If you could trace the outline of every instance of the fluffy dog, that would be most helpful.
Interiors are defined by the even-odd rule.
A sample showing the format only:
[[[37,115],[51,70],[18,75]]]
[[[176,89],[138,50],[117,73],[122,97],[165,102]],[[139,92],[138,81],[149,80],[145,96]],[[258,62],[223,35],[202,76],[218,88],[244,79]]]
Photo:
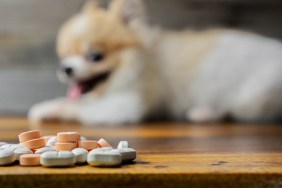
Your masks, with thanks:
[[[113,0],[107,9],[100,7],[98,3],[88,2],[80,12],[65,23],[59,32],[57,47],[58,54],[61,59],[61,67],[58,73],[60,79],[70,84],[69,92],[67,97],[41,103],[34,106],[29,113],[29,118],[33,121],[38,122],[51,119],[62,120],[75,120],[88,125],[103,124],[118,124],[139,122],[147,118],[166,117],[175,120],[187,120],[193,122],[212,122],[219,121],[228,116],[238,121],[275,121],[282,117],[282,44],[275,40],[249,33],[231,30],[183,31],[179,32],[171,31],[163,31],[147,24],[144,8],[141,0]]]

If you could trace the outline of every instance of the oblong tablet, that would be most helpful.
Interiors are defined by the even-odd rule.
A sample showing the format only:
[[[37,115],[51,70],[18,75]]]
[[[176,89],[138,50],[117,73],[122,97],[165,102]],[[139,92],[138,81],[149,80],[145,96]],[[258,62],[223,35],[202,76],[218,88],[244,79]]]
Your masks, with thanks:
[[[24,154],[20,156],[20,165],[23,166],[36,166],[40,165],[40,154]]]
[[[77,147],[77,143],[67,142],[56,142],[55,145],[55,147],[54,147],[56,151],[70,151]]]
[[[80,140],[80,134],[76,132],[61,132],[57,133],[57,141],[60,142],[76,142]]]
[[[105,147],[113,147],[104,139],[102,138],[98,140],[98,143],[99,147],[102,147],[100,148]]]
[[[79,141],[78,143],[78,147],[80,148],[83,148],[89,151],[93,149],[99,148],[98,147],[98,142],[93,140],[87,140],[83,141]]]
[[[55,151],[54,147],[50,146],[46,146],[38,149],[36,149],[35,154],[41,154],[48,151]]]
[[[34,131],[30,131],[24,132],[18,135],[19,141],[19,142],[23,143],[21,142],[25,142],[29,140],[40,138],[40,131],[36,130],[32,130]]]
[[[107,150],[102,148],[97,148],[99,149],[94,149],[90,152],[89,153],[87,157],[87,161],[90,166],[105,167],[110,167],[117,166],[121,165],[122,159],[122,158],[121,154],[117,151],[113,149],[107,148]]]
[[[41,155],[40,164],[46,167],[57,167],[72,166],[74,165],[76,161],[76,157],[75,156],[72,152],[68,151],[49,151],[44,153]]]
[[[135,150],[131,148],[117,148],[119,149],[115,149],[122,155],[122,161],[124,162],[128,162],[133,161],[136,157],[136,150]]]
[[[24,147],[20,144],[5,144],[0,147],[2,149],[11,149],[13,152],[13,150],[18,148],[22,148]]]
[[[16,156],[16,160],[19,160],[20,156],[24,154],[32,154],[33,153],[32,150],[25,148],[18,148],[14,150],[14,152]]]
[[[87,160],[88,151],[86,149],[82,148],[76,148],[71,151],[71,152],[75,154],[76,158],[76,163],[81,164],[86,162]]]
[[[38,139],[29,140],[21,143],[25,148],[30,149],[35,149],[40,148],[45,146],[45,139],[43,138],[36,138]]]
[[[7,150],[3,149],[5,150],[0,150],[0,165],[7,165],[11,164],[16,160],[16,156],[14,152],[9,150]]]

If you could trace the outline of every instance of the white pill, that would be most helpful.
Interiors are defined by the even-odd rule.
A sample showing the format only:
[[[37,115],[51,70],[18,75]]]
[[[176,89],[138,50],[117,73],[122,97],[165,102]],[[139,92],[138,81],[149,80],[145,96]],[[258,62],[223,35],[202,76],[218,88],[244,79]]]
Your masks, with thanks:
[[[40,154],[44,153],[48,151],[55,151],[54,147],[50,146],[47,146],[40,148],[36,150],[35,154]]]
[[[19,144],[5,144],[0,147],[0,148],[5,149],[12,149],[23,148],[23,146]]]
[[[76,148],[71,151],[76,157],[76,163],[81,164],[86,162],[87,160],[88,151],[86,149],[82,148]]]
[[[136,157],[136,150],[135,150],[132,148],[117,148],[119,149],[115,149],[122,155],[122,161],[124,162],[128,162],[133,161]]]
[[[86,137],[82,136],[81,135],[80,140],[83,141],[88,140]]]
[[[20,156],[24,154],[32,154],[33,153],[30,149],[24,148],[18,148],[14,149],[13,153],[14,152],[16,156],[16,160],[19,160]]]
[[[102,148],[96,148],[90,151],[96,150],[94,151],[101,151],[105,152],[106,151],[110,151],[114,149],[111,147],[104,147]]]
[[[14,152],[9,150],[0,150],[0,165],[7,165],[11,164],[16,160],[16,156]]]
[[[97,148],[99,149],[94,149],[90,152],[89,153],[87,157],[87,161],[89,165],[94,166],[105,167],[118,166],[120,165],[122,161],[122,157],[120,153],[116,150],[110,148],[104,149],[106,148]]]
[[[117,147],[119,149],[124,148],[128,148],[128,142],[126,141],[120,141]]]
[[[47,141],[46,146],[55,146],[56,141],[57,143],[57,138],[58,137],[54,136],[52,137]]]
[[[76,157],[75,156],[72,152],[68,151],[49,151],[42,154],[41,155],[40,161],[41,165],[48,167],[59,167],[72,166],[74,165],[76,161]]]

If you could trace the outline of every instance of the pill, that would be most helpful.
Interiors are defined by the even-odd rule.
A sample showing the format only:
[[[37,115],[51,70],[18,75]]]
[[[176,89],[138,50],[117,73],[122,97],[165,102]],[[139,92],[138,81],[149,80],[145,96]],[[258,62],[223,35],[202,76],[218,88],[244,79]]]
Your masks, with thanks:
[[[86,162],[87,160],[88,151],[86,149],[82,148],[76,148],[71,151],[76,157],[76,163],[81,164]]]
[[[60,142],[76,142],[80,140],[80,134],[76,132],[59,132],[61,133],[57,133],[57,141]]]
[[[83,148],[89,151],[93,149],[98,148],[98,142],[93,140],[87,140],[85,141],[80,141],[78,142],[78,146],[79,148]]]
[[[54,136],[50,138],[49,139],[46,144],[46,146],[55,146],[56,141],[57,143],[57,138],[58,137]]]
[[[14,152],[9,150],[0,150],[0,165],[7,165],[11,164],[16,160],[16,156]]]
[[[34,130],[32,131],[24,132],[18,135],[19,141],[22,142],[20,143],[25,142],[29,140],[40,138],[40,131],[36,130]]]
[[[60,151],[70,151],[77,147],[77,143],[67,142],[56,142],[55,145],[55,150]]]
[[[49,135],[47,136],[46,136],[41,137],[45,139],[45,145],[46,145],[49,139],[55,136]]]
[[[50,146],[46,146],[38,149],[36,149],[35,154],[41,154],[48,151],[55,151],[54,147]]]
[[[122,160],[122,156],[121,155],[117,150],[111,149],[103,150],[103,148],[97,148],[99,149],[94,149],[90,152],[89,153],[87,157],[87,161],[90,166],[105,167],[117,166],[121,165]]]
[[[38,139],[34,139],[23,142],[22,143],[23,146],[28,149],[35,149],[40,148],[45,146],[45,139],[43,138],[36,138]]]
[[[20,156],[20,165],[23,166],[36,166],[40,165],[40,154],[24,154]]]
[[[86,137],[82,136],[81,135],[80,140],[83,141],[88,140]]]
[[[0,147],[2,149],[10,149],[12,151],[18,148],[23,148],[23,146],[19,144],[5,144]]]
[[[100,148],[105,147],[113,147],[104,139],[102,138],[98,140],[98,143],[99,147],[102,147]]]
[[[69,151],[49,151],[42,154],[41,153],[41,157],[40,161],[41,165],[45,166],[46,167],[57,167],[72,166],[75,164],[76,160],[75,154]]]
[[[24,154],[32,154],[33,153],[32,150],[25,148],[16,148],[14,151],[14,152],[16,156],[16,160],[19,160],[20,156]]]
[[[119,149],[115,149],[122,155],[122,161],[124,162],[128,162],[133,161],[136,157],[136,150],[135,150],[131,148],[117,148]]]
[[[117,147],[119,149],[124,148],[128,148],[128,142],[126,141],[120,141]]]

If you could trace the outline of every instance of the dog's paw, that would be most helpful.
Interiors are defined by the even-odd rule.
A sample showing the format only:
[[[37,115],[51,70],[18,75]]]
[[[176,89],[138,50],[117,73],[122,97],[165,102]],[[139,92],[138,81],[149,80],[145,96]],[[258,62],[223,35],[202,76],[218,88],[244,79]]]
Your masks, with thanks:
[[[189,110],[186,115],[187,119],[192,122],[197,123],[210,123],[218,121],[220,118],[220,116],[214,112],[209,108],[205,107],[202,107],[198,106],[200,107],[195,107]]]
[[[49,101],[40,103],[35,105],[29,110],[28,117],[30,121],[35,122],[41,122],[47,120],[55,120],[60,118],[60,113],[61,115],[64,103],[64,101],[62,100],[56,100],[52,101]]]
[[[85,125],[87,126],[98,125],[106,125],[113,126],[123,124],[130,124],[139,122],[141,118],[141,115],[137,114],[139,113],[135,111],[123,111],[119,109],[113,109],[109,108],[105,109],[101,108],[96,109],[98,110],[93,109],[89,109],[89,110],[83,112],[80,117],[81,117],[80,121]]]
[[[109,125],[128,124],[128,123],[132,124],[138,122],[142,119],[143,115],[143,109],[140,104],[139,100],[136,96],[128,95],[121,96],[114,96],[90,105],[81,107],[79,114],[80,120],[83,124],[88,125],[101,125],[105,124]]]

